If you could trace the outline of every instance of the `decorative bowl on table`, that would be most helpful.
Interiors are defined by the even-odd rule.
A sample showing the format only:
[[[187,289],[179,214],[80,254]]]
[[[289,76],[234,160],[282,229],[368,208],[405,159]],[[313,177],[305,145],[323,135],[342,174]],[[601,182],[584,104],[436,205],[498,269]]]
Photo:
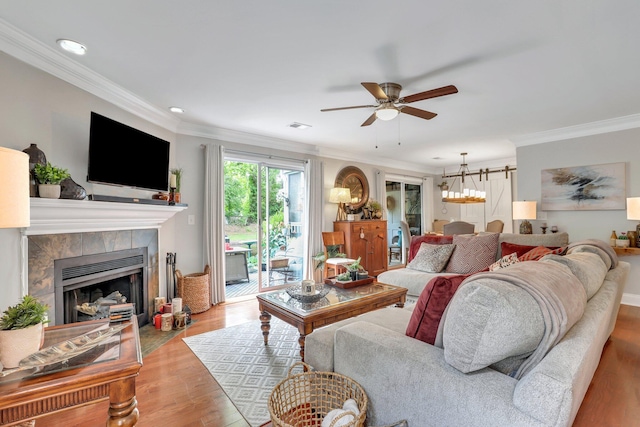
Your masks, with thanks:
[[[329,293],[331,289],[329,286],[325,286],[321,284],[315,284],[315,293],[309,294],[303,293],[301,284],[297,284],[285,289],[287,293],[293,298],[301,302],[306,303],[311,303],[316,302],[323,298]]]

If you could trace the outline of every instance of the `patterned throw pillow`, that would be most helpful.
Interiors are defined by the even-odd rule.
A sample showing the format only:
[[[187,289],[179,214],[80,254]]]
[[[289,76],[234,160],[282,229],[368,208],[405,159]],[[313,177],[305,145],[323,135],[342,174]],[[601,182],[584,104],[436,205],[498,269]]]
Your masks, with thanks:
[[[506,255],[504,256],[493,264],[489,266],[489,271],[494,271],[503,268],[507,267],[520,261],[519,260],[517,254],[518,253],[511,253],[513,254]]]
[[[418,252],[411,262],[408,263],[407,268],[427,272],[436,273],[442,271],[446,265],[455,247],[453,244],[433,245],[425,243],[422,243]]]
[[[468,274],[477,272],[487,268],[495,262],[498,245],[499,233],[490,233],[475,236],[463,235],[454,235],[453,242],[455,249],[446,268],[446,272],[451,273],[464,274]]]
[[[416,255],[419,250],[422,243],[434,244],[435,245],[447,244],[451,244],[453,240],[453,236],[431,235],[423,235],[419,236],[412,236],[410,243],[409,255],[408,259],[409,263]]]

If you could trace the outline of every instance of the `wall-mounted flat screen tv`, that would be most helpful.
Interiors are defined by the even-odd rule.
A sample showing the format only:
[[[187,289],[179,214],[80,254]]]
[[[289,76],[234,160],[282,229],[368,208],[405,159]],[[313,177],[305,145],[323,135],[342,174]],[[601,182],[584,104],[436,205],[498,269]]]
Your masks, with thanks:
[[[88,182],[121,186],[150,190],[167,191],[169,183],[169,142],[136,129],[91,111],[89,151],[88,172]]]

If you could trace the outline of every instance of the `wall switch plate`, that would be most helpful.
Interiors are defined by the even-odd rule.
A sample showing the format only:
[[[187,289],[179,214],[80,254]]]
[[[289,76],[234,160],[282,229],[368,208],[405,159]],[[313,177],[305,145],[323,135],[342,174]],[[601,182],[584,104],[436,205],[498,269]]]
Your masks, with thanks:
[[[190,215],[192,214],[188,215],[188,225],[195,225],[195,215]]]

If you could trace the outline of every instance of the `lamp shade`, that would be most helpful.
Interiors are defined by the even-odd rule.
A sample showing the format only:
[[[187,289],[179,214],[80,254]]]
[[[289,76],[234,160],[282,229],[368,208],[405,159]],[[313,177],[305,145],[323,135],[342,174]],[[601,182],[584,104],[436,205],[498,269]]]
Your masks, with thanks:
[[[9,149],[4,147],[0,147],[0,228],[11,228],[28,227],[30,224],[30,209],[29,186],[30,177],[29,166],[29,155],[20,151]]]
[[[350,189],[348,188],[336,187],[331,189],[329,198],[329,202],[334,203],[351,203],[351,198]]]
[[[635,197],[626,199],[627,203],[627,220],[640,220],[640,197]]]
[[[536,201],[514,201],[512,205],[512,214],[513,220],[529,220],[536,219]]]

